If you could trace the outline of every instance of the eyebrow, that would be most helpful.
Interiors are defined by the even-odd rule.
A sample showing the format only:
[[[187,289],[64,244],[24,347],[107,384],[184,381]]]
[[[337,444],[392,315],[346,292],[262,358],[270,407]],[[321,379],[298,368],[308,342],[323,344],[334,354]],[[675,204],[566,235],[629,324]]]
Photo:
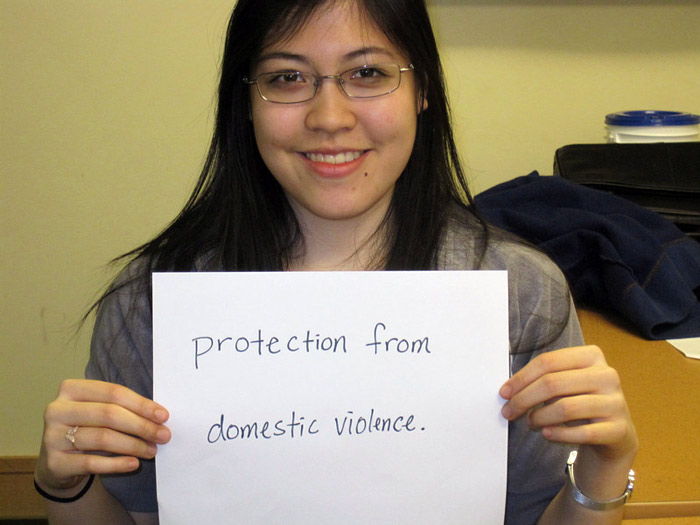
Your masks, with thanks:
[[[380,54],[392,59],[395,59],[395,55],[385,48],[377,46],[370,46],[357,49],[346,54],[341,58],[345,61],[351,60],[371,54]],[[258,63],[276,59],[295,61],[309,65],[311,61],[303,55],[281,51],[276,51],[264,54],[258,59]]]
[[[361,48],[346,54],[343,58],[346,60],[351,60],[363,56],[373,54],[379,54],[387,56],[388,58],[395,59],[395,55],[387,49],[379,46],[370,46],[368,47]]]
[[[279,51],[281,52],[274,52],[265,54],[259,57],[257,62],[260,63],[271,60],[280,59],[306,63],[307,64],[310,62],[302,55]]]

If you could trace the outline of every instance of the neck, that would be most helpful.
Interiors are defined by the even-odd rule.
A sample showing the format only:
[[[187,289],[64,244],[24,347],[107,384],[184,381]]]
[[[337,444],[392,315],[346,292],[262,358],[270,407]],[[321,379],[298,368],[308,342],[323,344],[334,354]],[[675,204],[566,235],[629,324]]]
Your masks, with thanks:
[[[295,256],[290,264],[289,271],[359,271],[381,269],[384,257],[384,237],[381,226],[386,210],[381,213],[345,220],[329,220],[320,218],[307,213],[297,213],[304,239],[304,243],[301,252]]]

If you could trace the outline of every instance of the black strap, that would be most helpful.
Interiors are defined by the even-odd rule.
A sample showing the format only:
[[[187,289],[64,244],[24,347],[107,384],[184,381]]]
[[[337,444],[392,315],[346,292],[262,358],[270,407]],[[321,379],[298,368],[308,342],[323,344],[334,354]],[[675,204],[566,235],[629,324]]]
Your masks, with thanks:
[[[62,498],[54,496],[44,491],[37,483],[35,478],[34,482],[34,486],[37,492],[44,498],[54,502],[63,503],[71,503],[76,501],[83,497],[87,493],[91,486],[95,478],[95,474],[91,474],[88,479],[87,483],[80,492],[73,496],[68,498]]]

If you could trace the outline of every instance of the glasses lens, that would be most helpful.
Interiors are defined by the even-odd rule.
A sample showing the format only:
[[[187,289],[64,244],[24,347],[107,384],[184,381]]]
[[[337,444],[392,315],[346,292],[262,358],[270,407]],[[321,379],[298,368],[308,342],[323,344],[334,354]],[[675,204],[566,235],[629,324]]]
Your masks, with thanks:
[[[374,64],[367,65],[344,72],[337,76],[333,75],[318,77],[312,74],[291,70],[259,74],[255,82],[262,98],[271,102],[282,103],[293,103],[304,102],[313,98],[316,93],[318,85],[323,79],[337,79],[342,89],[349,97],[358,98],[370,98],[385,95],[394,91],[399,87],[401,78],[401,67],[395,64]]]
[[[267,73],[259,75],[257,79],[258,90],[263,98],[269,101],[281,103],[290,103],[301,102],[312,98],[315,92],[314,77],[297,71],[286,71],[282,72]]]
[[[362,98],[367,98],[379,96],[387,94],[397,89],[399,85],[401,74],[399,66],[395,64],[376,64],[365,66],[348,71],[341,74],[342,86],[347,95],[351,97]]]

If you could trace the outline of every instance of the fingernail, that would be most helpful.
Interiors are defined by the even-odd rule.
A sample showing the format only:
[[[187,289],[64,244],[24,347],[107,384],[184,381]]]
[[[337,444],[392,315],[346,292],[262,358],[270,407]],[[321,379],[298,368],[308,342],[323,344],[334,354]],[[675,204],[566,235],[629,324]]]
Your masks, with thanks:
[[[149,456],[155,456],[157,452],[157,446],[152,444],[149,444],[147,447],[147,452]]]
[[[157,434],[157,438],[158,442],[167,442],[170,436],[170,434],[168,430],[164,428],[162,428],[158,430]]]
[[[510,418],[512,415],[512,410],[510,406],[506,404],[502,408],[502,414],[505,419],[510,419]]]
[[[499,391],[499,394],[502,398],[507,399],[510,397],[512,390],[509,385],[503,385]]]
[[[168,412],[163,409],[159,408],[157,409],[156,409],[154,414],[157,421],[162,422],[168,419]]]

